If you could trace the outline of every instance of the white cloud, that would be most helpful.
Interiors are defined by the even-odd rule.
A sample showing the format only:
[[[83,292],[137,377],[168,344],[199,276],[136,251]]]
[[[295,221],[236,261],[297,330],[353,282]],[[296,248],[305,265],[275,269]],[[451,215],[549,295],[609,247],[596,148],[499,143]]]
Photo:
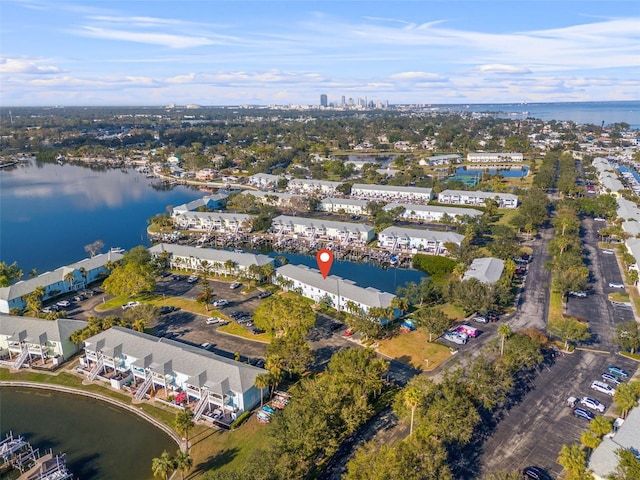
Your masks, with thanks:
[[[400,80],[405,80],[428,81],[439,81],[444,80],[442,76],[432,73],[425,72],[411,71],[401,72],[390,75],[390,78]]]
[[[525,67],[519,66],[500,64],[488,64],[477,67],[477,70],[484,73],[505,74],[525,74],[532,73],[530,69]]]
[[[17,58],[4,57],[0,57],[0,74],[22,74],[43,75],[57,74],[62,72],[62,70],[55,66],[38,64],[40,60],[33,60]]]
[[[82,36],[109,40],[126,41],[145,44],[158,45],[177,49],[184,48],[199,47],[217,43],[208,38],[180,35],[165,33],[150,33],[108,29],[97,27],[86,26],[82,29],[74,32]]]

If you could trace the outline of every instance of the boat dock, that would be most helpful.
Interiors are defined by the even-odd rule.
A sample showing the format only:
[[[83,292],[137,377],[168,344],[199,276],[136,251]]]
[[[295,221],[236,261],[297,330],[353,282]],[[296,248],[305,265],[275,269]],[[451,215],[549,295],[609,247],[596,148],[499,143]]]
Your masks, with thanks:
[[[65,454],[57,455],[53,455],[52,451],[42,456],[37,448],[34,448],[21,436],[14,437],[13,433],[11,432],[6,435],[5,439],[0,440],[0,467],[4,469],[8,468],[21,471],[21,474],[17,480],[71,480],[74,478],[67,468],[65,460]]]

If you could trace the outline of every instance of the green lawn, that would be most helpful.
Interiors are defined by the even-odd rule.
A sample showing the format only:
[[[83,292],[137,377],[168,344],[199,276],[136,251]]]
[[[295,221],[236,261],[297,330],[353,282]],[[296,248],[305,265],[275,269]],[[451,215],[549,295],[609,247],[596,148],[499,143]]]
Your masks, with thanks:
[[[463,320],[465,317],[463,309],[461,307],[448,303],[445,304],[438,307],[450,318],[456,321]]]
[[[608,296],[609,300],[616,302],[622,302],[626,303],[630,302],[630,297],[628,293],[624,292],[612,292],[614,293],[609,293]]]
[[[218,331],[238,336],[252,340],[259,341],[265,343],[270,343],[270,340],[268,334],[264,333],[257,335],[251,334],[247,329],[233,321],[228,324],[218,328]]]
[[[552,325],[555,321],[563,319],[562,297],[560,293],[561,292],[551,291],[549,309],[548,324]]]
[[[428,335],[421,328],[414,331],[406,333],[401,333],[393,338],[379,341],[379,346],[377,350],[382,354],[419,369],[426,370],[432,370],[451,357],[450,349],[440,344],[428,342]],[[428,367],[425,359],[429,359]]]

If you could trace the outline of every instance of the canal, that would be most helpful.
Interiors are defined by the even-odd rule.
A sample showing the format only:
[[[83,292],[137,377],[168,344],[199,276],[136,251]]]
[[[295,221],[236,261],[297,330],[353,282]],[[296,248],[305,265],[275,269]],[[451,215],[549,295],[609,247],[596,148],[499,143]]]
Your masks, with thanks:
[[[152,480],[151,461],[165,450],[174,455],[178,447],[165,433],[133,413],[94,399],[47,390],[12,388],[2,388],[0,390],[0,432],[3,438],[10,430],[16,435],[21,435],[34,447],[39,448],[41,455],[50,449],[55,453],[66,453],[69,470],[80,480],[110,480],[121,478],[132,480]]]

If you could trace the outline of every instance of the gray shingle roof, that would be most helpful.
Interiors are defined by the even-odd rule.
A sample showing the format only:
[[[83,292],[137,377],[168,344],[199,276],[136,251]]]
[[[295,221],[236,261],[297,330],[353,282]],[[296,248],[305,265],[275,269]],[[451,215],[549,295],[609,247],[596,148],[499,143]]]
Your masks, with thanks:
[[[617,198],[617,205],[618,203],[617,213],[618,217],[624,220],[640,220],[640,210],[637,205],[633,202],[629,200],[622,198]]]
[[[615,452],[618,448],[631,449],[636,451],[640,451],[640,408],[637,407],[632,409],[622,425],[619,428],[616,434],[611,438],[604,437],[600,444],[592,453],[589,459],[588,468],[590,469],[601,478],[606,478],[609,474],[614,473],[618,464],[618,458]]]
[[[244,190],[240,193],[247,195],[251,195],[258,198],[262,199],[268,195],[277,197],[280,200],[288,200],[300,198],[304,198],[300,195],[292,194],[288,193],[274,192],[268,192],[249,190]]]
[[[370,287],[365,288],[357,285],[352,281],[335,275],[331,275],[324,279],[319,271],[303,265],[299,265],[287,264],[276,269],[276,276],[280,275],[292,279],[334,295],[360,303],[369,307],[377,307],[386,308],[390,306],[391,302],[395,295],[387,292],[383,292],[374,288]]]
[[[395,192],[419,194],[427,195],[431,195],[432,189],[430,188],[419,187],[399,186],[386,185],[364,184],[353,184],[352,190],[360,190],[372,192]]]
[[[39,286],[45,287],[64,280],[65,275],[70,271],[77,270],[84,268],[88,271],[98,268],[109,262],[114,262],[120,260],[123,256],[122,254],[111,252],[97,255],[66,266],[61,267],[51,272],[46,272],[34,278],[21,281],[7,287],[0,288],[0,298],[8,301],[31,293]]]
[[[189,219],[196,219],[205,220],[211,222],[220,222],[222,225],[230,222],[235,222],[238,224],[249,222],[256,217],[255,216],[246,214],[230,213],[188,211],[186,211],[178,216]]]
[[[421,229],[417,229],[391,226],[385,229],[379,233],[379,236],[388,236],[410,238],[419,238],[443,243],[450,242],[459,244],[464,238],[464,236],[451,231],[445,231],[447,232]]]
[[[85,349],[89,351],[99,350],[106,354],[121,345],[122,352],[129,357],[138,358],[137,364],[149,366],[155,371],[161,373],[168,370],[189,376],[191,381],[198,379],[198,386],[206,386],[214,388],[227,380],[230,389],[236,392],[244,393],[253,386],[256,376],[265,372],[262,369],[226,358],[200,348],[163,338],[158,338],[154,336],[120,327],[113,327],[86,340]]]
[[[367,224],[333,221],[322,219],[281,215],[274,218],[272,222],[273,226],[282,225],[302,225],[312,227],[322,227],[349,232],[371,232],[375,228]]]
[[[475,278],[483,283],[494,283],[499,280],[504,269],[504,262],[503,260],[491,257],[475,258],[463,276],[463,280],[468,280],[471,278]]]
[[[182,257],[191,257],[212,262],[219,262],[223,263],[229,260],[233,261],[240,267],[246,268],[254,264],[261,266],[273,262],[273,259],[265,255],[248,253],[243,253],[207,248],[199,248],[181,245],[160,243],[154,246],[149,249],[150,253],[154,255],[165,252]]]
[[[26,331],[26,338],[35,341],[44,333],[49,341],[61,342],[68,339],[71,333],[88,325],[86,321],[71,319],[63,319],[49,320],[30,317],[15,316],[6,314],[0,314],[0,334],[5,335],[17,335],[21,332]]]
[[[439,212],[446,213],[453,217],[467,215],[473,217],[482,215],[483,212],[476,209],[444,206],[438,205],[423,205],[403,203],[389,203],[384,208],[384,210],[391,210],[398,207],[404,207],[407,212],[415,211],[416,212]]]
[[[226,199],[229,195],[225,193],[215,193],[192,201],[178,206],[174,207],[174,211],[182,211],[180,212],[196,210],[197,208],[205,206],[211,201],[215,202]]]

